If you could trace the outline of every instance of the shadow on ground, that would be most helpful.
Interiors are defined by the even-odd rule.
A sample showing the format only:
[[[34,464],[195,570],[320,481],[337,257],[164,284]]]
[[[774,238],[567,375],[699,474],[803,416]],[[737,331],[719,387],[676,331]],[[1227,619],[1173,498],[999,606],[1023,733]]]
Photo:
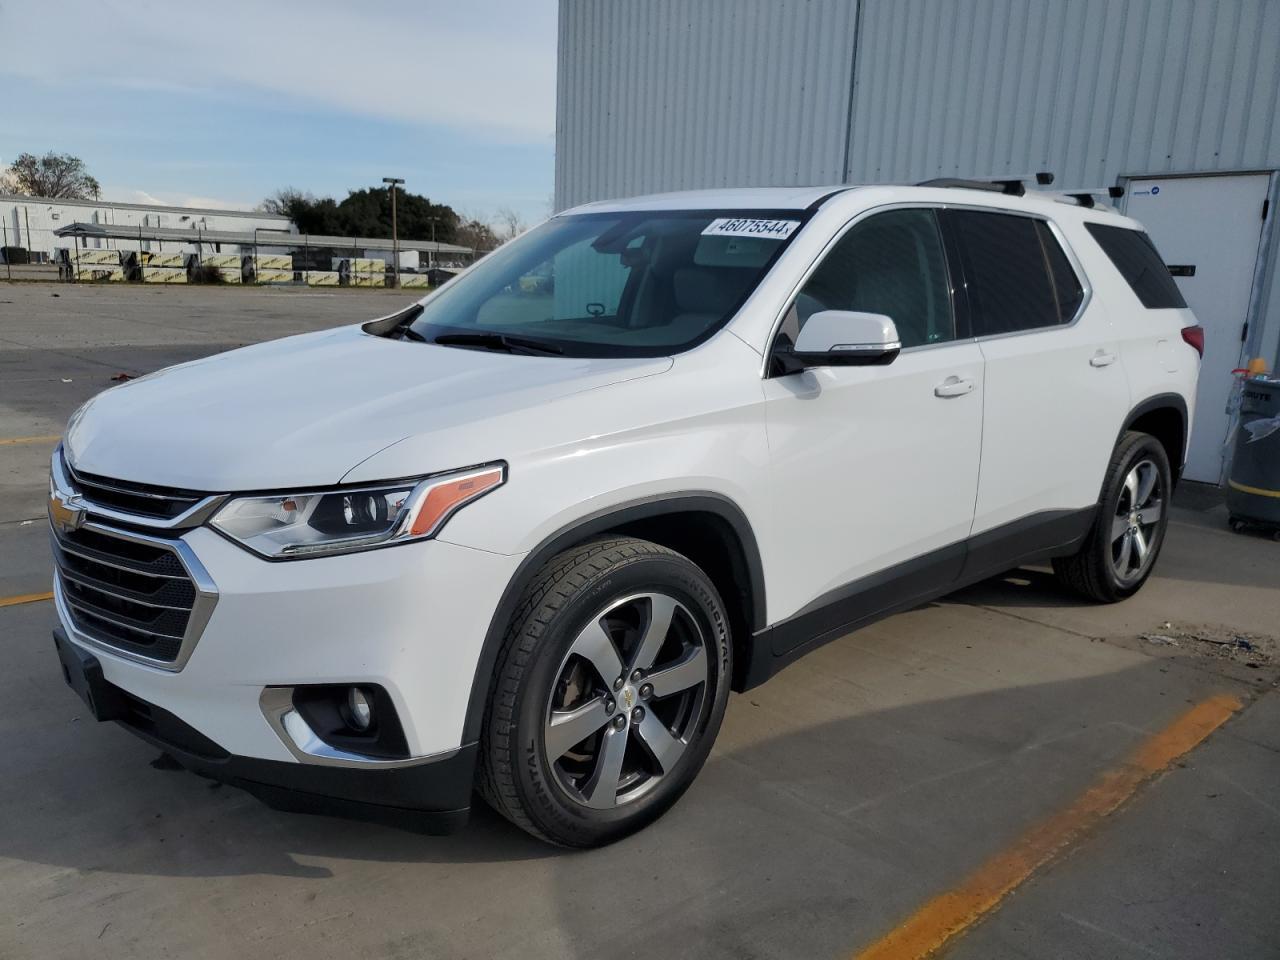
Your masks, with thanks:
[[[113,726],[70,719],[81,710],[55,673],[51,651],[38,649],[17,697],[1,708],[0,732],[21,749],[7,749],[0,760],[0,877],[30,870],[34,879],[3,898],[20,914],[77,915],[92,927],[149,904],[136,947],[158,951],[175,916],[194,913],[215,924],[236,916],[245,929],[227,933],[229,948],[258,925],[279,927],[279,903],[294,903],[298,952],[308,939],[302,920],[339,902],[365,921],[355,940],[379,955],[450,955],[466,943],[476,955],[597,956],[618,942],[644,942],[646,955],[724,957],[836,955],[866,941],[1078,793],[1144,737],[1225,681],[1114,650],[1110,669],[1060,682],[1015,685],[867,710],[753,740],[750,728],[778,729],[794,697],[820,696],[827,677],[788,670],[789,681],[732,699],[725,747],[714,754],[691,792],[662,822],[606,850],[578,853],[555,850],[532,840],[481,806],[467,830],[447,838],[424,837],[367,825],[273,812],[232,787],[216,787],[188,773],[154,768],[155,751]],[[485,924],[484,950],[474,950],[475,924]]]

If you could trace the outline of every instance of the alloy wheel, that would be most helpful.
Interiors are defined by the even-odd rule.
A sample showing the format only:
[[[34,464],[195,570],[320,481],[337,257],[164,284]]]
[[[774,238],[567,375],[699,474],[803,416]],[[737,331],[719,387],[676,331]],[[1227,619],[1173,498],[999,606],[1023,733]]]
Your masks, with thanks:
[[[1160,523],[1164,509],[1164,495],[1158,466],[1151,459],[1143,459],[1133,466],[1125,477],[1110,530],[1111,555],[1112,568],[1120,583],[1130,582],[1142,576],[1154,560]]]
[[[664,593],[648,592],[613,601],[578,633],[558,669],[547,710],[543,733],[546,755],[559,786],[574,801],[595,809],[609,809],[638,800],[669,775],[695,736],[708,697],[711,664],[705,637],[696,618],[684,604]]]

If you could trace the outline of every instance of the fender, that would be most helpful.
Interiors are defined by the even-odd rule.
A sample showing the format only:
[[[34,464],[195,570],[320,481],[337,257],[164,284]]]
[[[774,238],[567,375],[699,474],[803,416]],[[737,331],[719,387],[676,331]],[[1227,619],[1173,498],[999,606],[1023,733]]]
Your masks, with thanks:
[[[751,588],[749,635],[740,639],[749,645],[764,628],[766,613],[763,566],[753,530],[744,512],[735,502],[722,495],[707,491],[693,491],[679,494],[665,494],[616,505],[578,519],[547,537],[523,559],[503,593],[494,613],[484,639],[473,680],[463,731],[463,744],[469,744],[479,739],[491,681],[506,632],[525,589],[548,559],[577,543],[596,535],[642,521],[669,515],[694,512],[713,514],[728,523],[739,540]]]
[[[1124,420],[1116,439],[1117,445],[1123,436],[1140,417],[1155,410],[1172,408],[1178,412],[1181,421],[1182,439],[1182,447],[1175,462],[1171,463],[1175,485],[1185,465],[1187,447],[1190,439],[1188,427],[1189,417],[1187,404],[1182,395],[1174,393],[1164,393],[1148,397],[1133,407]]]

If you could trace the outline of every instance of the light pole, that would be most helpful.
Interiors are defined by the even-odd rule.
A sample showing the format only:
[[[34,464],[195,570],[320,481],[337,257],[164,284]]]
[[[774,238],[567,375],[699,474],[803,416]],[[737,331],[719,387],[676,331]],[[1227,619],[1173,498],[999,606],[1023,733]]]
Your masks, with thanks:
[[[393,287],[399,288],[399,272],[398,239],[396,215],[396,186],[404,184],[404,178],[383,177],[382,182],[388,184],[391,197],[393,244],[393,268],[394,274]]]
[[[427,218],[431,224],[431,240],[434,246],[436,243],[436,223],[441,218],[434,216]],[[438,248],[429,253],[429,265],[434,266],[438,257]]]

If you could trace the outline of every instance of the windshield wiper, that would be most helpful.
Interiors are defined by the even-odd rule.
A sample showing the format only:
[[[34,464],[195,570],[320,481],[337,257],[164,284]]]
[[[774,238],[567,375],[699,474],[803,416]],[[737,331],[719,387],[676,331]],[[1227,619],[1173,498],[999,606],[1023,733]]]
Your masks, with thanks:
[[[505,334],[485,332],[487,333],[463,333],[443,334],[435,338],[433,342],[438,345],[448,346],[469,347],[512,353],[522,353],[556,355],[563,355],[563,349],[549,342]]]
[[[405,326],[399,331],[403,339],[426,343],[431,341],[410,326]]]

